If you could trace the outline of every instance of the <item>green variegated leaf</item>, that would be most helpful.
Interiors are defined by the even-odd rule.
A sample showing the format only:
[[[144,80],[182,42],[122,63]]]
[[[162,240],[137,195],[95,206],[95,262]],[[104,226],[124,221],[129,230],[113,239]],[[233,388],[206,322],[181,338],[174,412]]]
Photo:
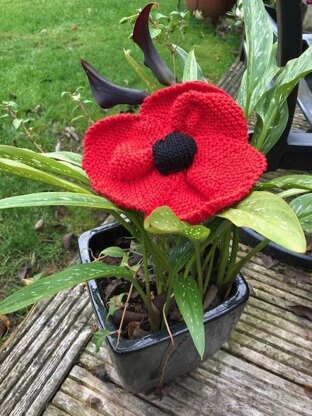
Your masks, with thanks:
[[[229,220],[238,227],[248,227],[270,240],[292,251],[303,253],[306,251],[306,242],[302,228],[297,217],[287,203],[283,199],[276,195],[263,191],[255,191],[248,196],[234,207],[228,209],[217,215]]]
[[[312,48],[311,46],[299,57],[289,61],[286,65],[280,72],[274,82],[275,86],[264,94],[255,109],[261,118],[261,124],[256,126],[252,140],[252,144],[258,149],[265,153],[269,151],[279,139],[286,125],[288,117],[287,104],[287,98],[299,81],[312,71]]]
[[[144,224],[144,228],[149,232],[157,234],[177,234],[182,235],[195,242],[203,241],[209,236],[210,230],[204,226],[200,225],[191,225],[187,223],[180,220],[172,211],[169,207],[165,206],[155,209],[149,216],[145,218]]]
[[[203,359],[205,348],[205,336],[203,320],[203,305],[198,287],[194,279],[190,277],[186,278],[182,278],[177,275],[174,280],[173,290],[175,299],[181,314],[189,331],[199,355]]]
[[[262,1],[257,0],[251,1],[243,1],[243,6],[246,41],[247,67],[246,74],[243,78],[243,82],[239,96],[238,101],[245,110],[246,119],[252,112],[259,97],[267,87],[267,84],[271,81],[272,77],[277,68],[275,57],[272,51],[273,47],[273,31],[267,15]]]
[[[70,163],[79,167],[81,167],[82,161],[82,157],[80,154],[67,151],[58,151],[60,152],[55,152],[43,153],[44,156],[54,159]]]
[[[22,207],[61,206],[73,206],[80,207],[99,208],[109,211],[113,211],[117,212],[122,210],[105,198],[90,194],[75,193],[69,192],[42,192],[40,193],[36,193],[17,196],[0,199],[0,209],[4,209]]]
[[[0,158],[0,172],[7,174],[18,176],[32,180],[38,182],[44,183],[53,186],[62,188],[66,190],[74,192],[88,194],[92,194],[89,190],[66,180],[54,175],[40,170],[19,162],[9,159]]]
[[[274,188],[285,189],[291,189],[293,188],[307,190],[312,190],[312,175],[300,174],[295,174],[291,175],[286,175],[271,179],[267,182],[263,182],[256,185],[256,189],[258,190]]]
[[[123,278],[130,281],[133,281],[132,273],[130,270],[116,266],[112,266],[99,262],[95,262],[90,264],[81,264],[73,266],[63,271],[41,279],[17,291],[0,302],[0,314],[4,314],[11,313],[30,305],[46,297],[54,295],[59,292],[79,284],[88,280],[109,277]]]
[[[194,50],[191,50],[188,54],[185,60],[183,74],[182,81],[185,82],[189,81],[198,80],[199,79],[198,74],[198,66],[195,55]]]
[[[311,193],[309,194],[303,195],[296,198],[290,202],[290,206],[297,216],[304,230],[309,233],[312,233],[312,195]]]
[[[286,100],[280,102],[278,97],[276,94],[276,89],[274,88],[263,95],[257,105],[255,110],[258,116],[254,132],[252,136],[251,144],[265,154],[269,152],[281,136],[287,124],[288,116],[288,108]]]
[[[185,63],[188,56],[188,53],[182,48],[177,45],[173,44],[172,47],[173,47],[175,52],[178,56],[179,57],[183,68],[185,67]],[[201,80],[206,81],[206,78],[205,78],[201,68],[197,62],[197,79]]]
[[[14,147],[15,146],[0,145],[0,158],[10,159],[27,165],[42,171],[45,171],[55,173],[59,175],[67,177],[71,179],[80,181],[88,185],[89,185],[89,181],[87,176],[85,172],[80,168],[63,162],[58,161],[39,153],[26,149]]]

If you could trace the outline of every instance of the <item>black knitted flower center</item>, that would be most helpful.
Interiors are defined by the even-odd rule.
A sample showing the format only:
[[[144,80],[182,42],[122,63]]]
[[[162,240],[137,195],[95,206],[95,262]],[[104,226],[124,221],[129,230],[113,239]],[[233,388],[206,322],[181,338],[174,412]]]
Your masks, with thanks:
[[[153,152],[154,164],[156,168],[161,174],[166,175],[184,170],[191,166],[197,149],[196,143],[194,139],[182,133],[174,132],[169,134],[163,139],[156,141],[153,146]]]

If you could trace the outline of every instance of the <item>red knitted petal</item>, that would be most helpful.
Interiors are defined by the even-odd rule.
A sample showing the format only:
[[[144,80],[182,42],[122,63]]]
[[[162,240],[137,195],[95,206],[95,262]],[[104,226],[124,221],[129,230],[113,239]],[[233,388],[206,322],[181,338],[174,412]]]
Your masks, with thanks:
[[[236,141],[230,142],[227,137],[220,135],[211,139],[206,142],[206,147],[201,147],[201,151],[197,154],[194,162],[188,171],[186,176],[187,186],[193,187],[200,193],[207,198],[206,204],[199,210],[199,217],[194,213],[196,220],[201,216],[201,221],[207,217],[205,210],[214,214],[244,198],[250,191],[257,180],[265,170],[267,165],[265,156],[247,143]],[[202,137],[198,140],[203,143],[205,139]]]
[[[203,81],[190,81],[192,82],[179,83],[167,88],[162,89],[156,92],[144,99],[140,112],[140,116],[149,120],[150,123],[154,123],[154,125],[158,125],[160,123],[171,123],[169,115],[170,115],[172,107],[176,99],[182,94],[189,91],[197,91],[205,94],[214,93],[226,94],[220,89]]]
[[[206,94],[192,90],[184,93],[176,99],[172,107],[171,119],[174,130],[188,134],[193,137],[198,135],[213,136],[216,134],[224,134],[231,142],[236,139],[248,141],[247,124],[241,108],[238,105],[232,98],[225,93],[217,93],[213,92]]]
[[[154,167],[153,157],[152,150],[152,146],[140,148],[129,142],[123,143],[117,145],[112,155],[109,168],[111,175],[123,182],[127,182],[140,179],[141,177],[146,175],[152,171]],[[131,166],[131,169],[128,168]]]
[[[93,189],[104,195],[123,208],[136,209],[148,213],[158,206],[164,205],[168,191],[175,182],[175,178],[182,173],[165,177],[154,169],[152,163],[152,143],[156,140],[163,137],[171,131],[171,127],[158,125],[158,130],[152,123],[147,123],[138,116],[126,114],[122,114],[104,119],[96,123],[87,131],[84,144],[83,167],[89,176]]]
[[[167,205],[183,220],[193,223],[199,223],[219,211],[243,198],[249,191],[266,167],[265,157],[247,143],[247,126],[241,110],[227,94],[215,87],[202,82],[190,82],[166,88],[155,93],[144,101],[140,115],[118,115],[100,121],[90,128],[86,134],[83,165],[89,176],[94,189],[106,196],[118,205],[127,209],[135,209],[148,214],[157,207]],[[193,138],[196,142],[197,149],[193,163],[189,169],[167,175],[160,174],[153,165],[153,143],[174,131],[183,133]]]

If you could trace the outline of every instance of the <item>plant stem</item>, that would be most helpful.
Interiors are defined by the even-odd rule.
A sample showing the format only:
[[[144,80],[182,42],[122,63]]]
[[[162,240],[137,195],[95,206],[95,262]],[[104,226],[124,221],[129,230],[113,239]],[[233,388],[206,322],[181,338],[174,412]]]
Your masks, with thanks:
[[[146,294],[148,299],[151,299],[150,285],[148,269],[147,253],[145,241],[143,241],[142,244],[143,258],[143,262],[144,278],[145,282]]]
[[[194,244],[194,245],[196,261],[197,271],[197,280],[201,298],[203,298],[204,291],[203,288],[203,277],[201,261],[201,254],[200,245],[197,243]]]
[[[204,282],[204,294],[206,293],[211,277],[212,270],[213,268],[215,253],[217,246],[217,242],[215,242],[211,248],[209,253],[204,263],[203,269],[204,271],[208,264],[208,266],[207,273],[206,271],[206,276]]]
[[[217,278],[216,283],[217,287],[221,287],[223,282],[227,267],[229,259],[229,253],[231,237],[231,231],[232,225],[231,228],[226,231],[224,236],[221,240],[220,249],[220,254],[218,267]]]
[[[236,275],[242,268],[251,258],[265,247],[270,243],[270,239],[263,239],[259,244],[252,249],[251,249],[249,253],[232,267],[228,272],[225,281],[224,279],[224,284],[228,283],[235,278]]]
[[[233,228],[232,226],[233,232],[232,245],[230,258],[228,266],[228,270],[229,270],[235,265],[236,261],[238,248],[239,240],[239,228],[234,225]],[[224,278],[227,279],[227,278],[228,277]]]

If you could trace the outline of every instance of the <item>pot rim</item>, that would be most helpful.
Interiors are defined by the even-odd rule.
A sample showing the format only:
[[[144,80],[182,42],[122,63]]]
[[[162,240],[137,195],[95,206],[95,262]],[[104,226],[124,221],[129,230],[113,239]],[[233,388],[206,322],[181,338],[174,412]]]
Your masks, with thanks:
[[[249,296],[249,288],[242,274],[238,273],[234,283],[235,283],[232,295],[222,303],[204,313],[204,324],[220,318],[234,309],[246,302]],[[137,351],[144,348],[150,347],[160,342],[165,342],[171,339],[166,329],[151,334],[137,340],[120,339],[117,347],[117,335],[108,335],[106,338],[114,352],[121,354]],[[107,310],[99,293],[96,280],[89,280],[87,284],[91,300],[100,328],[112,331],[117,329],[109,317],[106,321]],[[84,233],[79,237],[78,244],[82,263],[88,263],[92,261],[90,254],[90,242],[94,236],[118,227],[123,228],[117,223],[110,223],[90,230]],[[172,336],[180,335],[189,332],[184,322],[180,322],[171,327]]]
[[[264,254],[269,255],[278,260],[292,265],[312,269],[312,255],[310,255],[293,252],[271,241],[261,252]],[[264,238],[263,236],[249,228],[243,227],[241,229],[241,241],[248,245],[254,246],[262,241]]]

